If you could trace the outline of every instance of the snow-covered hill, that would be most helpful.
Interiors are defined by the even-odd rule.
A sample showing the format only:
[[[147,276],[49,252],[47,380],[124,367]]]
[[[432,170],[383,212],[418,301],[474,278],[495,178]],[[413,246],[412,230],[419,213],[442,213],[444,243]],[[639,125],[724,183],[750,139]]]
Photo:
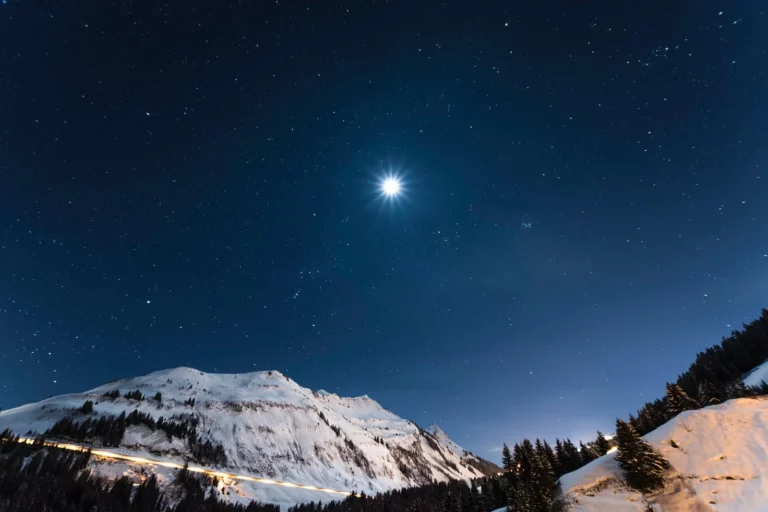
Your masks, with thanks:
[[[674,466],[667,487],[658,495],[647,497],[626,489],[621,482],[621,474],[613,454],[607,454],[576,471],[565,475],[560,480],[563,492],[572,505],[572,510],[581,512],[604,511],[647,511],[645,501],[654,504],[654,510],[683,511],[753,512],[768,510],[768,399],[744,398],[697,410],[684,412],[644,437]]]
[[[241,374],[211,374],[188,368],[178,368],[113,382],[84,393],[58,396],[0,413],[0,431],[8,427],[18,434],[43,433],[63,417],[70,417],[79,422],[136,410],[151,416],[196,426],[196,432],[202,439],[223,447],[227,459],[219,467],[231,472],[335,489],[371,493],[438,480],[473,478],[482,475],[477,456],[468,456],[442,432],[437,437],[382,407],[367,396],[347,398],[324,392],[312,392],[276,371]],[[118,451],[183,463],[192,457],[188,441],[142,425],[127,426]],[[284,504],[329,498],[313,493],[240,482],[227,489],[233,499],[256,499]],[[97,471],[110,474],[134,473],[136,469],[122,463],[97,463]],[[86,400],[94,401],[93,412],[84,415],[80,410]],[[124,398],[125,393],[138,390],[146,397],[142,400]],[[118,389],[121,397],[110,398],[103,395]],[[158,392],[162,394],[161,402],[151,399]],[[173,477],[158,470],[166,480]]]

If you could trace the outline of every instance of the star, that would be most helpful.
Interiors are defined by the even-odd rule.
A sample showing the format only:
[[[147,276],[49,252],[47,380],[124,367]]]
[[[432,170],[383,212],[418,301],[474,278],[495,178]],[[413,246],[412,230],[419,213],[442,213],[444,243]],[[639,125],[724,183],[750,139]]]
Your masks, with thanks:
[[[384,195],[388,197],[394,197],[400,194],[402,190],[401,183],[399,179],[392,176],[384,178],[381,182],[381,190]]]

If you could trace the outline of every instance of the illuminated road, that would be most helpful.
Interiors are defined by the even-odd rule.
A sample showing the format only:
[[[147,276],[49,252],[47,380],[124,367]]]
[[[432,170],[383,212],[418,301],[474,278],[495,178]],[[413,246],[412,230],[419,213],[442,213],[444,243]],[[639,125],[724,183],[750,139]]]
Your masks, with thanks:
[[[349,496],[354,494],[350,492],[293,483],[264,478],[245,475],[239,475],[193,466],[187,466],[188,471],[205,474],[222,478],[252,482],[269,485],[275,485],[312,491],[316,491],[344,496]],[[127,455],[100,449],[90,449],[92,456],[107,459],[128,461],[139,464],[159,466],[176,469],[183,469],[184,466],[177,463]],[[50,442],[45,441],[45,445],[78,452],[88,451],[90,448],[74,444]],[[30,438],[19,438],[19,443],[34,444],[35,440]]]

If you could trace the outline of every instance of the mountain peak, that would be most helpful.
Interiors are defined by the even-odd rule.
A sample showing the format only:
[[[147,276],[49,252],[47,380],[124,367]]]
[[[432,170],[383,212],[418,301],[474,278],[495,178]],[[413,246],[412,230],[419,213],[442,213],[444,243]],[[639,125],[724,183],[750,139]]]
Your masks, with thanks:
[[[433,423],[433,424],[429,426],[426,430],[431,434],[436,437],[441,435],[445,435],[445,433],[438,425]]]
[[[367,395],[350,398],[304,388],[276,370],[236,374],[207,373],[194,368],[180,367],[154,372],[144,376],[117,380],[83,393],[60,396],[0,413],[0,431],[7,428],[19,433],[35,432],[42,434],[65,417],[72,423],[133,415],[119,443],[120,449],[128,454],[156,454],[164,460],[183,464],[186,460],[239,473],[329,488],[357,490],[372,493],[430,482],[474,478],[485,473],[478,465],[465,463],[462,450],[438,427],[430,428],[437,443],[418,434],[419,426],[386,409]],[[219,456],[213,461],[195,460],[199,455],[185,437],[164,434],[155,424],[161,416],[168,422],[182,423],[198,439],[195,444],[209,443]],[[242,491],[248,497],[273,502],[272,497],[256,494],[277,491],[256,486]],[[104,446],[104,441],[94,436],[87,441],[93,446]],[[92,401],[92,412],[82,412],[86,400]]]

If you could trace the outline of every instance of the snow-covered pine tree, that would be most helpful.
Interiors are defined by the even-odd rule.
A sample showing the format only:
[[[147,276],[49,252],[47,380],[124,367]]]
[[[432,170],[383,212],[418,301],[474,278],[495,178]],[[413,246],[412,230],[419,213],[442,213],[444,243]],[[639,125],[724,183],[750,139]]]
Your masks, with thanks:
[[[556,480],[559,476],[557,472],[557,460],[554,451],[545,439],[543,442],[543,450],[548,462],[551,469]]]
[[[515,499],[510,501],[510,510],[516,510],[530,512],[548,512],[554,495],[554,474],[545,456],[540,459],[537,453],[544,453],[544,446],[538,441],[536,449],[528,439],[524,439],[521,444],[516,444],[514,448],[514,469],[513,473],[516,477],[514,488]]]
[[[515,474],[513,471],[504,473],[502,477],[498,479],[489,479],[482,493],[489,496],[488,502],[496,504],[500,503],[510,505],[517,502],[518,498],[518,482]]]
[[[514,449],[514,471],[518,479],[527,482],[531,482],[532,465],[533,467],[534,450],[532,445],[528,439],[524,439],[521,444],[515,444]]]
[[[511,512],[531,512],[535,510],[535,504],[534,491],[529,482],[524,482],[518,479],[515,484],[515,499],[509,502],[508,509]]]
[[[700,408],[698,402],[692,398],[676,384],[667,383],[665,400],[669,414],[673,417],[681,412]]]
[[[538,438],[535,444],[535,454],[532,479],[532,487],[536,493],[536,510],[540,510],[544,512],[548,512],[551,504],[554,498],[555,490],[555,477],[553,468],[551,467],[545,446]]]
[[[649,492],[663,487],[665,471],[669,468],[669,463],[646,442],[642,439],[632,426],[619,418],[616,423],[616,438],[618,450],[616,458],[629,486],[642,492]]]

